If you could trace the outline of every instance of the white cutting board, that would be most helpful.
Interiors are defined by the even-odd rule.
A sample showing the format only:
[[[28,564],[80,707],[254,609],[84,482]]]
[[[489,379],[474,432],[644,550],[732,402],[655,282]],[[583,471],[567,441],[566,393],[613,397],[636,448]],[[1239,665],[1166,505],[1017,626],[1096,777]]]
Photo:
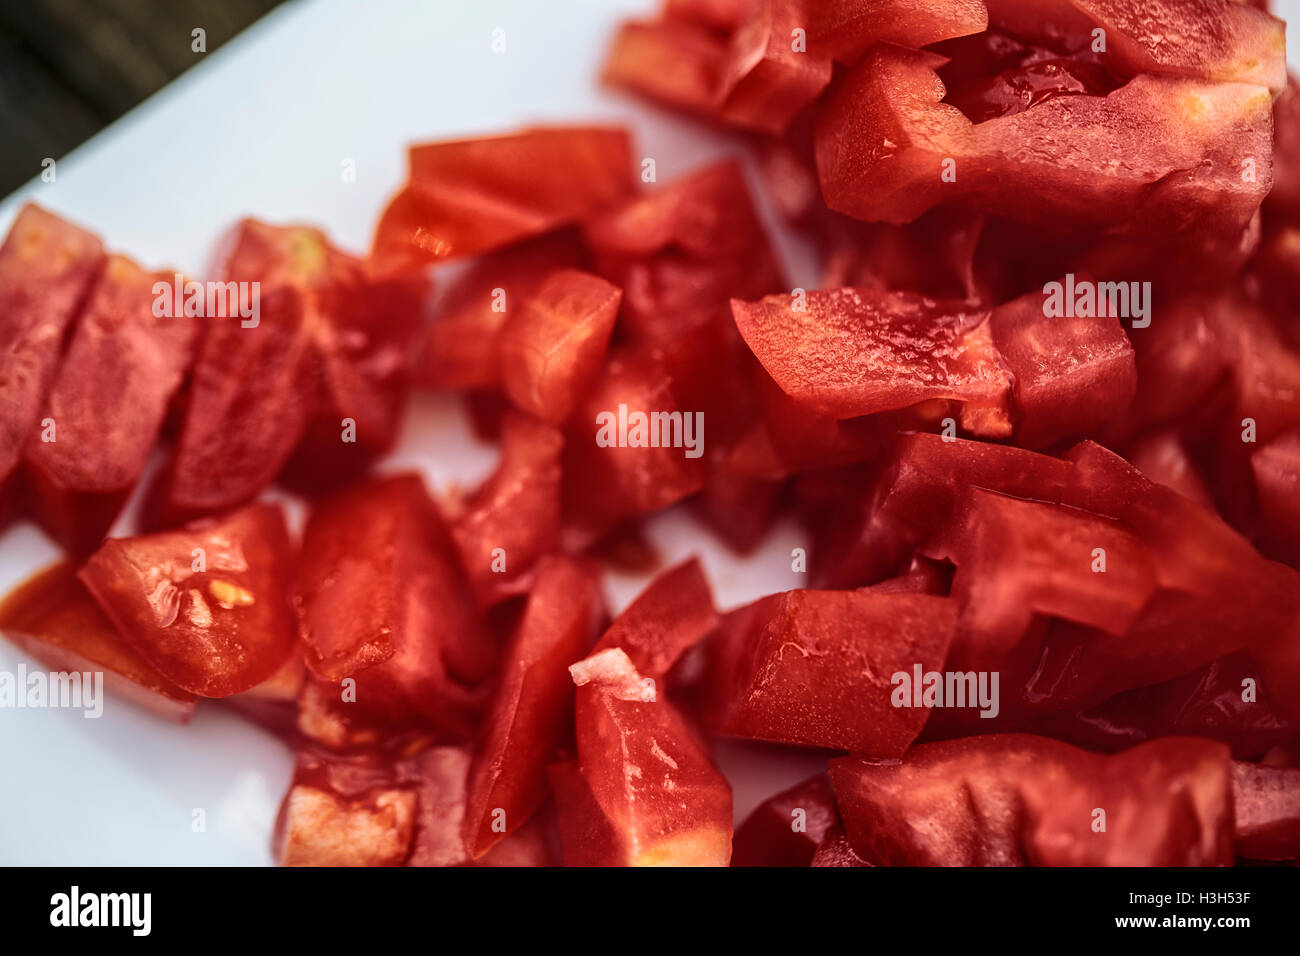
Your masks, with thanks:
[[[654,157],[660,183],[740,148],[737,140],[597,86],[597,73],[615,25],[627,15],[651,16],[659,0],[314,0],[295,0],[211,55],[195,54],[195,68],[58,163],[53,184],[35,180],[0,203],[0,234],[7,229],[19,205],[30,198],[102,235],[109,247],[150,266],[203,274],[217,236],[242,216],[320,225],[344,248],[364,252],[378,213],[403,179],[407,143],[503,131],[541,122],[618,122],[632,128],[639,157]],[[216,705],[202,706],[190,726],[176,727],[110,698],[98,721],[69,710],[0,710],[0,865],[253,865],[270,863],[269,842],[276,809],[291,774],[292,756],[284,745]],[[804,583],[790,569],[790,550],[805,543],[792,523],[781,524],[758,554],[741,562],[678,509],[652,520],[649,533],[669,561],[700,553],[723,609]],[[400,446],[382,468],[420,467],[435,488],[480,480],[493,466],[495,451],[471,438],[455,402],[424,395],[416,400]],[[738,821],[766,796],[818,769],[819,760],[762,747],[723,743],[718,758],[735,785]],[[57,558],[57,549],[25,522],[0,537],[0,593]],[[774,228],[793,285],[815,285],[815,270],[806,247]],[[640,588],[640,580],[610,574],[606,588],[613,610],[621,609]],[[14,672],[25,658],[0,641],[0,670]],[[342,181],[343,161],[355,161],[356,182]],[[1277,4],[1281,16],[1300,11],[1300,0]],[[207,816],[204,833],[191,827],[196,808]],[[495,30],[504,31],[505,52],[492,51]],[[39,175],[44,157],[32,154],[33,178]],[[174,40],[190,48],[188,28]]]

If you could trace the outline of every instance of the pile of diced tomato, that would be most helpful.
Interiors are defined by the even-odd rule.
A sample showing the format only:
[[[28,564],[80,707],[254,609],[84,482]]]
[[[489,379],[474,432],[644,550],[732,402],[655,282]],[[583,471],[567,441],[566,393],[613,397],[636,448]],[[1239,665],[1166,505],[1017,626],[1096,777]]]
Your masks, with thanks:
[[[51,669],[102,671],[117,693],[182,723],[202,698],[221,699],[292,743],[299,758],[273,841],[281,863],[314,865],[1211,865],[1300,859],[1300,90],[1286,72],[1283,24],[1255,3],[1215,0],[668,0],[657,18],[624,23],[611,42],[603,82],[735,133],[739,156],[658,184],[620,128],[554,126],[410,148],[408,179],[381,214],[368,256],[345,254],[316,229],[243,221],[222,244],[213,278],[260,287],[259,316],[158,314],[156,284],[179,281],[106,251],[97,237],[33,205],[21,211],[0,252],[0,512],[36,521],[67,553],[0,605],[0,630]],[[784,518],[803,530],[790,564],[808,585],[720,611],[698,559],[663,570],[642,523],[670,506],[690,509],[699,530],[746,555]],[[475,490],[431,494],[421,475],[384,468],[413,388],[457,393],[478,434],[501,445],[497,469]],[[718,737],[763,741],[825,755],[828,770],[763,802],[733,833],[732,787],[712,757]],[[768,231],[773,214],[814,246],[823,273],[818,288],[792,288]],[[607,568],[657,572],[643,593],[611,620],[601,582]],[[158,448],[134,536],[106,538]],[[309,501],[301,530],[263,493],[275,485]],[[676,437],[662,441],[627,425],[637,416]]]

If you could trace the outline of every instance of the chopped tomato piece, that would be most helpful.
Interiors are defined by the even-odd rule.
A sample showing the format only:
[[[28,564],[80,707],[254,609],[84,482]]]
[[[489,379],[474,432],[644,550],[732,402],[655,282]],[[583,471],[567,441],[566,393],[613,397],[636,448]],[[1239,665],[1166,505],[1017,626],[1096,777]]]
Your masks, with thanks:
[[[121,697],[176,722],[186,722],[195,711],[195,696],[167,679],[125,641],[79,581],[74,566],[61,562],[39,573],[11,592],[0,604],[0,632],[13,643],[53,671],[77,673],[102,672],[106,688]]]
[[[371,720],[390,725],[421,724],[450,739],[465,739],[481,704],[472,687],[489,675],[494,655],[491,640],[471,600],[444,522],[418,475],[405,474],[363,482],[316,504],[304,532],[299,582],[300,615],[309,668],[324,680],[338,682],[351,677],[355,682],[355,701],[342,705]]]
[[[715,96],[727,52],[727,42],[706,27],[684,20],[667,19],[655,21],[626,20],[619,28],[608,51],[602,73],[602,83],[632,92],[669,107],[704,116],[714,115],[716,108]]]
[[[727,866],[731,855],[732,800],[730,787],[678,711],[638,672],[624,652],[617,648],[597,653],[570,668],[577,690],[576,726],[580,771],[596,806],[609,823],[600,829],[612,836],[613,864],[640,866]]]
[[[1213,507],[1211,496],[1197,465],[1191,458],[1181,437],[1172,430],[1165,430],[1148,435],[1134,444],[1126,453],[1126,457],[1151,480],[1171,488],[1188,498],[1206,507]]]
[[[976,433],[995,437],[1010,435],[1009,404],[1011,381],[993,345],[987,314],[956,303],[939,303],[919,297],[857,289],[811,291],[803,295],[769,296],[756,303],[732,302],[738,329],[763,366],[786,394],[840,420],[905,407],[934,398],[963,401],[962,424]]]
[[[722,118],[728,122],[774,135],[780,134],[796,116],[819,96],[831,80],[832,64],[830,56],[815,44],[796,47],[795,30],[806,29],[807,20],[804,0],[755,0],[750,6],[746,17],[733,34],[727,56],[720,72],[718,99]]]
[[[920,689],[901,706],[894,699],[903,689],[895,675],[905,674],[910,687],[917,669],[923,674],[941,668],[955,631],[957,606],[944,598],[918,594],[795,590],[778,596],[765,610],[771,615],[764,623],[748,625],[749,641],[737,649],[722,729],[726,735],[855,751],[883,757],[899,757],[920,732],[930,708],[920,705]]]
[[[665,0],[663,7],[664,16],[669,19],[700,23],[714,29],[728,32],[737,27],[743,18],[749,5],[749,0]]]
[[[1155,741],[1110,757],[1093,754],[1047,738],[1013,734],[983,736],[917,746],[899,762],[876,762],[857,755],[830,760],[830,773],[851,846],[865,861],[877,865],[1101,865],[1116,866],[1229,865],[1233,859],[1233,809],[1231,763],[1226,747],[1212,742],[1182,738]]]
[[[1141,74],[1108,96],[1071,96],[1048,99],[1023,112],[972,124],[957,108],[942,102],[946,89],[935,70],[945,62],[939,55],[880,43],[853,69],[827,102],[816,128],[816,156],[823,193],[830,208],[869,221],[907,223],[940,203],[960,198],[1024,221],[1061,219],[1082,224],[1112,225],[1177,207],[1189,228],[1207,232],[1209,222],[1223,220],[1239,234],[1265,195],[1270,181],[1271,99],[1264,87]],[[1254,183],[1241,179],[1241,157],[1257,157],[1259,167]],[[1178,179],[1177,172],[1200,167],[1203,178]],[[1118,166],[1105,157],[1129,157]],[[1150,186],[1169,177],[1164,190]]]
[[[569,732],[574,691],[568,668],[588,651],[605,615],[598,581],[593,570],[569,558],[550,557],[543,560],[514,637],[505,655],[501,681],[470,777],[464,841],[472,855],[478,858],[528,821],[546,797],[546,769]]]
[[[955,670],[994,670],[1027,632],[1034,615],[1053,616],[1094,627],[1116,636],[1129,634],[1156,587],[1152,555],[1135,534],[1116,521],[1051,503],[1028,501],[976,488],[968,488],[950,526],[925,550],[933,558],[949,558],[957,567],[952,594],[962,607],[958,638],[948,663]]]
[[[827,51],[838,63],[854,64],[876,43],[887,42],[918,49],[945,39],[982,32],[988,25],[988,13],[980,0],[848,0],[820,0],[809,4],[808,38],[811,49]]]
[[[179,517],[232,507],[252,498],[290,465],[290,477],[307,488],[336,483],[358,474],[395,440],[405,399],[407,353],[418,325],[427,284],[420,278],[376,282],[366,276],[362,261],[336,250],[315,229],[271,227],[248,219],[238,227],[222,271],[226,282],[258,283],[257,315],[245,318],[238,312],[208,319],[175,455],[164,482],[157,520],[167,525]]]
[[[301,646],[296,646],[278,670],[265,680],[246,691],[225,698],[225,703],[260,725],[283,737],[292,737],[298,720],[300,699],[308,677]]]
[[[820,586],[851,587],[878,581],[906,567],[918,545],[946,523],[958,500],[960,486],[970,484],[1021,497],[1050,501],[1058,500],[1070,470],[1069,464],[1048,456],[1010,447],[957,439],[949,441],[935,435],[913,433],[898,437],[893,457],[870,495],[864,498],[850,520],[841,519],[837,532],[828,539],[826,556],[815,555],[814,579]]]
[[[581,528],[595,530],[597,538],[624,520],[656,511],[700,490],[704,480],[704,462],[700,456],[707,438],[697,426],[705,420],[701,411],[680,408],[663,365],[655,356],[631,349],[612,352],[599,380],[571,418],[565,436],[564,509]]]
[[[829,779],[823,772],[771,797],[754,810],[736,832],[731,866],[809,866],[824,839],[840,824]]]
[[[481,256],[442,295],[433,321],[428,325],[417,365],[418,382],[434,389],[495,388],[501,384],[499,332],[552,270],[578,267],[580,254],[575,232],[568,229]]]
[[[1300,858],[1300,769],[1267,767],[1256,764],[1236,762],[1233,767],[1236,851],[1238,856],[1261,860],[1292,860]]]
[[[121,256],[110,256],[92,289],[45,403],[44,417],[53,422],[53,433],[41,429],[30,438],[23,460],[31,507],[42,526],[73,554],[88,554],[99,545],[142,473],[173,398],[189,367],[198,330],[196,320],[183,314],[158,316],[155,309],[155,279],[171,289],[173,276],[148,273]]]
[[[539,284],[506,323],[502,331],[501,360],[505,389],[517,407],[550,424],[562,423],[598,375],[617,317],[622,294],[619,289],[595,275],[571,269],[555,271]]]
[[[1283,436],[1254,452],[1251,463],[1257,490],[1260,516],[1259,547],[1266,554],[1300,568],[1300,430]]]
[[[1032,293],[994,310],[991,325],[993,341],[1014,382],[1014,398],[1019,416],[1015,433],[1016,444],[1029,448],[1046,447],[1061,439],[1091,434],[1128,410],[1137,387],[1133,348],[1116,317],[1076,318],[1045,315],[1043,294]]]
[[[817,847],[808,865],[812,867],[858,867],[871,866],[855,852],[842,825],[837,822],[826,832],[822,841]]]
[[[191,693],[207,697],[225,697],[252,688],[278,671],[294,648],[297,634],[292,605],[293,555],[283,513],[278,505],[258,504],[222,516],[196,521],[178,530],[105,541],[79,572],[80,578],[127,642],[165,677]]]
[[[623,290],[620,334],[638,341],[670,342],[726,313],[731,298],[751,299],[784,287],[781,271],[753,204],[739,162],[729,160],[712,164],[594,218],[584,229],[584,238],[591,251],[597,271]]]
[[[1235,0],[1148,0],[1139,4],[1126,0],[987,0],[989,21],[1021,36],[1073,37],[1075,43],[1083,47],[1096,41],[1095,29],[1103,30],[1106,54],[1117,58],[1131,73],[1160,73],[1215,81],[1257,84],[1271,88],[1276,95],[1286,83],[1284,24],[1267,13]]]
[[[377,225],[371,253],[371,267],[382,274],[413,269],[434,262],[486,252],[581,221],[603,207],[624,199],[633,189],[631,144],[625,131],[614,127],[536,127],[511,134],[414,146],[409,151],[409,177],[404,187],[390,202]]]
[[[0,381],[0,500],[9,498],[7,485],[39,420],[40,411],[56,369],[64,335],[80,311],[83,299],[105,259],[100,239],[31,203],[21,209],[0,249],[0,354],[4,354],[5,373]]]
[[[480,604],[485,607],[527,590],[532,569],[539,558],[555,549],[560,517],[562,432],[517,413],[510,413],[505,421],[501,462],[495,471],[471,498],[451,529],[465,571]]]
[[[614,621],[601,637],[592,653],[617,648],[623,649],[640,675],[658,680],[668,673],[682,655],[714,630],[718,621],[709,586],[698,559],[694,558],[658,575]]]

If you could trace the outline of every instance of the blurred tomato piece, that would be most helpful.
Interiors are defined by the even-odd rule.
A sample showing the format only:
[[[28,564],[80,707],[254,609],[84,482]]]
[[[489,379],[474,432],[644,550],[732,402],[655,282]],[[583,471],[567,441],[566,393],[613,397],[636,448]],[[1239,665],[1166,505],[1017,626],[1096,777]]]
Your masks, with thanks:
[[[76,567],[62,562],[36,574],[5,597],[0,606],[0,633],[52,671],[75,673],[104,673],[104,686],[114,694],[176,722],[186,722],[195,710],[195,696],[168,680],[125,641],[76,577]]]
[[[171,403],[190,366],[200,321],[175,310],[172,275],[146,273],[127,258],[110,256],[92,288],[45,403],[44,416],[55,424],[49,437],[42,428],[30,437],[23,459],[30,506],[37,520],[66,549],[77,555],[88,554],[99,545],[144,470]],[[156,308],[155,281],[164,284],[165,309]]]
[[[818,848],[840,823],[829,779],[824,772],[775,795],[758,806],[737,830],[733,843],[732,866],[810,866]]]
[[[592,653],[618,648],[624,651],[640,674],[658,680],[665,676],[682,655],[714,630],[718,621],[708,582],[698,559],[693,558],[659,574],[613,622],[596,645]]]

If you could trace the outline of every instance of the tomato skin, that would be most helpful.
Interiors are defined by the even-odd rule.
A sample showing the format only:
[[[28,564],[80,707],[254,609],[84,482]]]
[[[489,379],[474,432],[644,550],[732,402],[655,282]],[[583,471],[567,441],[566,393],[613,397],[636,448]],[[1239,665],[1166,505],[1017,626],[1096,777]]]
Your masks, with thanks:
[[[1263,553],[1300,569],[1300,429],[1289,433],[1262,447],[1251,456],[1251,466],[1257,489],[1260,516],[1258,545]]]
[[[633,191],[631,143],[625,130],[615,128],[554,126],[527,129],[512,134],[415,146],[410,149],[408,182],[387,206],[376,228],[368,267],[377,275],[390,275],[410,271],[433,262],[484,253],[576,223],[628,196]]]
[[[0,387],[0,475],[0,506],[8,504],[14,485],[8,485],[38,422],[40,411],[59,361],[59,351],[65,333],[80,312],[84,296],[105,263],[100,239],[33,204],[24,205],[0,249],[0,352],[5,355],[5,374]]]
[[[501,681],[469,778],[464,838],[471,855],[477,859],[529,820],[547,795],[546,768],[570,733],[574,691],[567,667],[587,653],[605,614],[595,569],[565,557],[548,557],[541,562],[520,622],[504,658]],[[504,830],[494,826],[504,811]]]
[[[733,843],[732,866],[810,866],[823,841],[839,826],[839,816],[828,776],[823,772],[771,797],[758,806],[737,830]],[[803,829],[795,830],[793,824],[802,821]]]
[[[202,519],[175,531],[105,541],[77,574],[131,647],[172,682],[198,696],[221,698],[248,690],[279,670],[296,644],[297,630],[292,605],[294,558],[282,510],[278,505],[258,504],[210,519]]]
[[[91,291],[45,402],[44,415],[57,423],[57,440],[48,443],[38,433],[29,440],[24,456],[24,474],[31,508],[38,522],[71,553],[85,556],[97,548],[142,473],[173,398],[190,366],[199,329],[195,319],[184,316],[155,316],[153,284],[163,281],[170,291],[174,276],[148,273],[123,257],[110,255]]]
[[[358,717],[386,726],[419,725],[452,742],[469,738],[483,701],[475,687],[491,673],[496,650],[471,598],[443,518],[418,475],[409,473],[363,481],[319,501],[311,512],[304,533],[298,581],[298,609],[309,669],[324,682],[355,679],[356,700],[343,706]]]
[[[854,755],[830,760],[830,775],[852,848],[873,865],[1109,865],[1113,866],[1230,865],[1233,861],[1232,765],[1225,746],[1191,738],[1170,738],[1145,744],[1115,756],[1096,755],[1044,737],[1008,733],[926,744],[910,750],[899,763],[879,763]],[[1106,810],[1106,831],[1093,831],[1094,807]]]
[[[194,695],[169,681],[124,640],[76,576],[76,566],[66,562],[53,565],[23,583],[0,602],[0,632],[22,650],[52,670],[73,672],[102,671],[108,691],[172,721],[183,723],[189,720],[197,706]]]

